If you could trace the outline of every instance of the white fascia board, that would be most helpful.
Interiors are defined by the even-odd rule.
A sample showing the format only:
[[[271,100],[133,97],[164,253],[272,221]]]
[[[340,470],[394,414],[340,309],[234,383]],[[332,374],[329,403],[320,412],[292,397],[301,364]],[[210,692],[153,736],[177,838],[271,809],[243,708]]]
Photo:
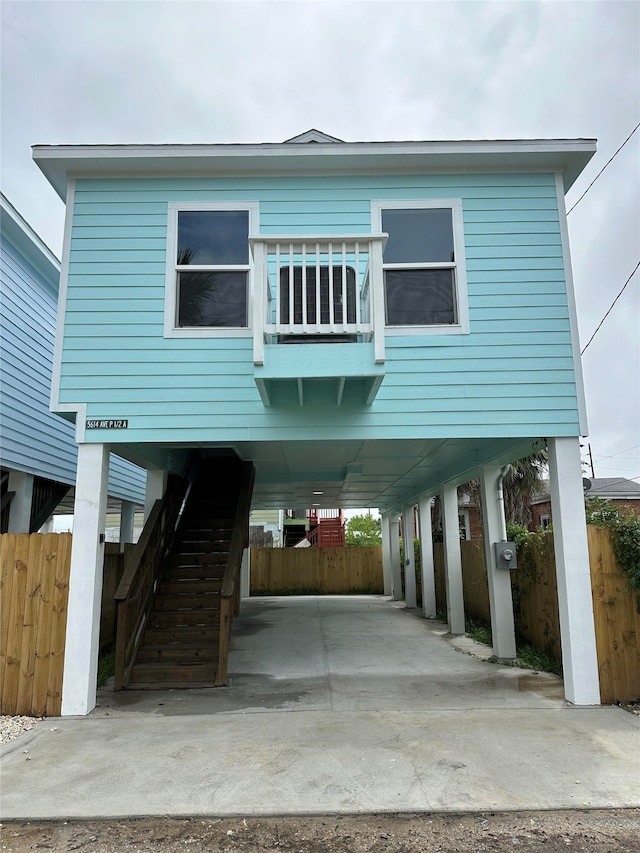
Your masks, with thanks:
[[[562,172],[566,192],[596,151],[596,141],[591,139],[554,140],[398,142],[318,143],[311,145],[296,143],[223,145],[173,145],[33,146],[33,159],[63,199],[68,176],[164,175],[267,174],[442,171],[533,171]]]
[[[0,219],[2,231],[6,236],[34,266],[38,267],[57,290],[60,271],[60,262],[53,253],[4,195],[0,192]]]
[[[63,260],[60,272],[60,281],[52,371],[50,399],[50,411],[55,414],[68,413],[75,414],[76,441],[80,443],[84,441],[86,417],[86,404],[60,404],[59,398],[66,306],[72,221],[74,209],[75,181],[69,180],[66,196],[65,219],[63,241]]]
[[[565,279],[570,326],[572,350],[579,418],[580,436],[588,436],[588,427],[587,410],[580,348],[577,309],[571,260],[570,247],[562,175],[557,173],[555,179]]]

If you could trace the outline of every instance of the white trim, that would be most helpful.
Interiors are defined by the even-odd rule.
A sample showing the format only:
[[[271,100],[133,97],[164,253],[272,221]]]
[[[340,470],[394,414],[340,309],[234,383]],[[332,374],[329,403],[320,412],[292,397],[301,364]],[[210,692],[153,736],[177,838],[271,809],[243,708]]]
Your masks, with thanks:
[[[184,328],[176,326],[176,280],[177,220],[179,211],[247,211],[249,215],[248,234],[253,236],[259,232],[259,201],[187,201],[183,202],[169,201],[167,207],[164,320],[164,338],[249,338],[253,337],[252,326],[252,314],[254,279],[254,268],[252,254],[247,243],[248,261],[247,265],[232,267],[248,271],[247,292],[247,327],[204,327]],[[188,269],[195,271],[212,268],[210,266],[194,265]]]
[[[30,265],[35,266],[57,290],[59,286],[60,262],[50,249],[6,197],[1,191],[0,194],[0,209],[2,216],[2,229],[5,235]]]
[[[571,337],[576,389],[579,417],[580,434],[586,437],[589,433],[585,392],[580,347],[578,322],[574,283],[571,260],[568,226],[565,203],[563,179],[561,173],[556,173],[555,180],[564,268]]]
[[[464,236],[463,206],[461,197],[450,198],[406,199],[376,199],[371,201],[371,228],[382,234],[382,211],[386,209],[422,209],[445,208],[451,209],[455,259],[455,263],[431,264],[408,264],[406,268],[455,268],[455,296],[457,303],[458,323],[449,325],[430,325],[402,326],[384,325],[386,336],[439,335],[465,335],[470,333],[466,256]],[[403,268],[401,264],[390,264],[388,268]]]
[[[330,170],[341,172],[407,171],[412,172],[461,170],[465,171],[550,172],[563,171],[566,190],[574,182],[596,151],[596,141],[592,139],[552,139],[548,140],[486,140],[324,143],[309,145],[297,143],[160,145],[33,146],[33,159],[62,198],[67,178],[72,175],[130,173],[165,176],[185,174],[190,176],[211,174],[252,173],[291,174],[296,171],[326,173]]]
[[[71,239],[75,197],[75,180],[69,180],[67,187],[63,240],[62,259],[60,270],[59,286],[54,347],[52,365],[52,376],[49,408],[52,413],[72,413],[76,414],[75,425],[75,440],[80,443],[84,442],[86,415],[86,403],[68,404],[61,404],[59,400],[62,368],[62,358],[68,287]]]

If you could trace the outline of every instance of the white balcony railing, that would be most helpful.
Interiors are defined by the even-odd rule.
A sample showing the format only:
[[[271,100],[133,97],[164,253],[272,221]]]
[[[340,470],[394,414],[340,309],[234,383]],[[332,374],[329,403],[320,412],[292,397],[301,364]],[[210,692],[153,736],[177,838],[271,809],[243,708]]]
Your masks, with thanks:
[[[382,250],[386,235],[304,236],[259,236],[250,239],[254,268],[253,320],[254,338],[254,364],[264,364],[264,343],[308,343],[334,341],[356,342],[374,340],[375,363],[384,363],[384,311],[382,273]]]

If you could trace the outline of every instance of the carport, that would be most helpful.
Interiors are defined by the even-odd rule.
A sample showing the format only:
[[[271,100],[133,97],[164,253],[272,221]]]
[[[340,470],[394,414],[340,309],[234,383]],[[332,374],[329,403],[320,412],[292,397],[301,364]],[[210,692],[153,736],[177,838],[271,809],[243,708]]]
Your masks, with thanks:
[[[155,815],[199,815],[203,816],[421,811],[457,811],[640,806],[638,775],[640,720],[615,707],[576,708],[563,700],[561,679],[479,660],[469,640],[451,637],[445,624],[426,619],[383,596],[337,597],[259,598],[245,602],[232,641],[229,687],[215,690],[99,692],[97,708],[88,716],[43,721],[17,743],[3,747],[3,818],[113,817]]]

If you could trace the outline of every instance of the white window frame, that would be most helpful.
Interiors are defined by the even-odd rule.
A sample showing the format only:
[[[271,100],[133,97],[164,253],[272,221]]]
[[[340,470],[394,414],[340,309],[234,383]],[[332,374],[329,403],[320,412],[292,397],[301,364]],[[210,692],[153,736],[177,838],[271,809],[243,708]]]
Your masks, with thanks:
[[[372,232],[382,233],[382,210],[401,209],[425,209],[442,208],[451,210],[455,261],[451,263],[409,263],[405,265],[396,263],[386,265],[383,259],[383,276],[386,269],[437,269],[450,268],[454,270],[454,298],[456,302],[457,324],[412,325],[385,325],[386,333],[401,336],[466,334],[470,333],[463,217],[462,198],[447,198],[443,199],[390,199],[372,200],[371,205]]]
[[[247,244],[248,261],[247,265],[225,266],[219,269],[243,271],[247,271],[247,326],[237,327],[179,327],[177,315],[178,308],[177,277],[179,270],[177,263],[178,223],[178,213],[184,211],[247,211],[249,215],[248,238],[255,236],[259,233],[259,201],[213,201],[201,202],[187,201],[185,202],[169,202],[167,216],[167,247],[166,254],[164,338],[233,338],[253,336],[252,326],[254,290],[254,277],[253,260],[248,239]],[[211,266],[189,265],[188,270],[194,272],[211,270]]]

